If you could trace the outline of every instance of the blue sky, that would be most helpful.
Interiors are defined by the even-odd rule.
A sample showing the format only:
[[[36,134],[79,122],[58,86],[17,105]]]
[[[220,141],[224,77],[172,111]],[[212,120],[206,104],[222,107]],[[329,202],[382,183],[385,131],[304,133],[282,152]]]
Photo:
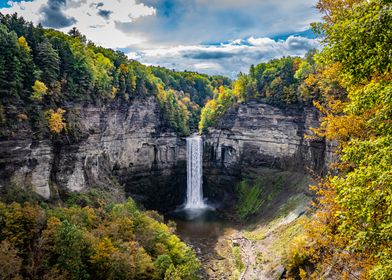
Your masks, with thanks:
[[[319,20],[319,15],[314,7],[316,0],[161,0],[49,0],[11,1],[0,0],[0,13],[17,13],[29,20],[41,24],[45,27],[54,28],[65,32],[75,26],[89,39],[102,46],[124,51],[129,57],[147,64],[159,65],[179,70],[192,70],[212,74],[222,74],[233,77],[240,71],[246,72],[250,65],[273,58],[291,55],[302,55],[311,48],[318,47],[319,43],[310,30],[310,23]]]

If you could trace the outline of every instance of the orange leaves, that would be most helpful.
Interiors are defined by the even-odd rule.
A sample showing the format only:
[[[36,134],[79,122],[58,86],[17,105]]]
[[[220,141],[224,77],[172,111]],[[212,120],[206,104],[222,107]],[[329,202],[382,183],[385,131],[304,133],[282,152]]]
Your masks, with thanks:
[[[307,86],[310,87],[314,87],[317,83],[318,80],[317,79],[315,75],[314,74],[310,74],[304,81]]]
[[[313,103],[316,108],[326,116],[321,118],[321,123],[319,128],[312,128],[312,132],[319,136],[325,137],[330,140],[335,140],[342,144],[342,141],[346,141],[353,138],[359,138],[363,136],[364,129],[366,120],[363,117],[354,115],[347,115],[343,114],[346,104],[340,100],[334,99],[332,97],[328,97],[328,101],[326,106],[321,105],[318,101]]]
[[[353,138],[359,138],[363,135],[364,119],[358,116],[348,115],[343,115],[339,116],[328,116],[323,119],[321,125],[325,127],[325,135],[328,139],[341,141],[346,140]]]

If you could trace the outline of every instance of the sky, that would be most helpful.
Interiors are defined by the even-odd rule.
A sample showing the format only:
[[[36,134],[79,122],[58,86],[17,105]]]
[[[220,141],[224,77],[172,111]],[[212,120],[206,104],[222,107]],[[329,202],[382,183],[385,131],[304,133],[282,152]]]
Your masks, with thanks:
[[[310,49],[319,47],[319,41],[310,30],[310,23],[320,21],[320,16],[314,6],[318,0],[145,0],[43,0],[15,1],[0,0],[0,13],[7,14],[17,13],[35,24],[41,23],[45,27],[67,32],[73,27],[77,27],[88,39],[101,46],[123,51],[128,57],[149,65],[160,65],[171,69],[195,71],[210,74],[221,74],[233,78],[240,72],[247,72],[251,64],[255,64],[284,56],[302,56]]]

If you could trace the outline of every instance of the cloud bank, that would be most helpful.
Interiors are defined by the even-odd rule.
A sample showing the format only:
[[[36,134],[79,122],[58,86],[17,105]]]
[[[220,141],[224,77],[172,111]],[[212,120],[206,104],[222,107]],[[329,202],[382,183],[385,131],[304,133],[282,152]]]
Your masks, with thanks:
[[[8,2],[10,7],[1,9],[0,12],[6,14],[11,14],[16,12],[21,16],[30,21],[36,24],[40,23],[45,27],[54,28],[67,33],[74,25],[90,40],[105,47],[112,48],[121,48],[145,42],[145,38],[131,32],[124,32],[115,27],[118,24],[125,23],[132,23],[138,18],[146,16],[153,16],[156,10],[143,4],[139,4],[132,0],[114,0],[110,1],[82,0],[32,0],[34,1]]]
[[[0,8],[0,13],[11,14],[16,12],[24,18],[37,24],[41,23],[44,27],[54,28],[66,32],[75,26],[90,40],[105,47],[122,50],[130,57],[145,63],[164,66],[181,70],[194,70],[214,74],[223,74],[231,76],[240,71],[246,71],[250,65],[272,58],[290,55],[303,55],[307,50],[318,46],[318,41],[309,36],[309,23],[319,20],[319,15],[313,7],[317,0],[194,0],[36,0],[24,1],[9,1],[7,7]]]
[[[269,38],[257,38],[251,37],[245,40],[236,40],[218,45],[201,45],[187,46],[183,45],[170,48],[160,48],[128,53],[129,57],[150,65],[160,65],[172,69],[195,71],[210,74],[222,74],[234,78],[240,72],[246,73],[249,69],[250,65],[267,61],[273,58],[279,58],[285,56],[302,56],[311,49],[320,47],[318,39],[311,39],[298,36],[290,36],[285,40],[273,40]]]

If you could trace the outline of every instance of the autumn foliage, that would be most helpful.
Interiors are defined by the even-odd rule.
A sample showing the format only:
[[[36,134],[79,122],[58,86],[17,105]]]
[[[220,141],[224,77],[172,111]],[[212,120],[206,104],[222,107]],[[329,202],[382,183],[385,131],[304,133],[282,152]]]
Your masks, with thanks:
[[[317,6],[324,14],[325,22],[319,25],[325,35],[326,46],[318,58],[318,62],[323,69],[330,69],[325,78],[334,77],[344,91],[336,92],[327,90],[323,91],[323,101],[315,104],[323,114],[320,127],[314,130],[316,134],[336,143],[339,160],[333,167],[332,174],[321,180],[317,186],[312,187],[318,196],[311,208],[316,210],[306,226],[306,234],[294,242],[288,253],[288,276],[295,277],[305,270],[307,277],[314,279],[326,278],[341,279],[392,279],[392,122],[392,62],[390,58],[391,45],[392,13],[390,1],[335,1],[321,0]]]
[[[64,130],[66,129],[66,124],[63,115],[66,111],[61,108],[59,108],[55,111],[52,109],[46,111],[46,116],[49,128],[52,134],[58,134],[60,133]]]
[[[26,203],[22,205],[17,203],[7,204],[0,203],[0,279],[141,279],[197,279],[199,263],[195,256],[194,252],[183,243],[173,233],[174,229],[154,219],[161,217],[153,212],[141,212],[131,199],[122,204],[102,205],[98,208],[73,206],[66,208],[44,208],[35,204]]]

